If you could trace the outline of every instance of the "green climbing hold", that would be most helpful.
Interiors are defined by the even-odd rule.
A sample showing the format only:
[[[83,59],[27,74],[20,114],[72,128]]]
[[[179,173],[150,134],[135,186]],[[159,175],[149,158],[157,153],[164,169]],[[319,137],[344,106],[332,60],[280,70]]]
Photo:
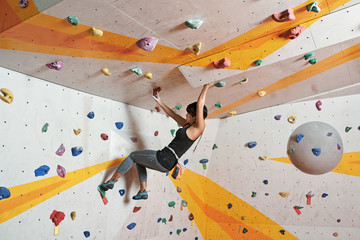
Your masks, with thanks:
[[[75,26],[78,26],[78,17],[74,16],[68,16],[67,18],[68,22]]]
[[[304,207],[300,206],[295,206],[296,209],[302,209]]]
[[[42,131],[43,132],[47,132],[49,124],[47,123],[43,126]]]
[[[318,7],[317,2],[314,2],[309,4],[306,6],[308,12],[312,11],[316,13],[320,12],[322,10]]]
[[[203,24],[203,20],[199,17],[199,18],[190,19],[185,22],[185,25],[190,28],[193,29],[197,29]]]
[[[295,152],[295,148],[292,148],[290,151],[291,154],[294,154]]]
[[[244,234],[248,232],[249,231],[245,228],[243,228],[243,232]]]
[[[251,197],[256,197],[257,193],[253,191]]]
[[[172,201],[167,205],[170,207],[175,207],[175,203],[176,202]]]
[[[312,52],[308,53],[304,55],[305,60],[307,60],[314,57],[316,55]]]
[[[353,127],[346,127],[345,130],[345,132],[349,132],[352,128]]]
[[[181,232],[181,229],[177,229],[177,231],[176,231],[179,236]]]
[[[219,147],[215,144],[214,143],[212,150],[217,149]]]
[[[187,207],[188,204],[187,201],[183,200],[181,202],[183,207]]]
[[[175,131],[176,130],[172,129],[170,131],[172,135],[173,137],[174,135]]]
[[[258,66],[260,66],[263,62],[263,60],[261,59],[259,59],[253,62],[253,63]]]
[[[217,109],[218,107],[218,109],[222,108],[222,104],[221,103],[217,103],[215,105]]]
[[[140,68],[138,67],[134,67],[128,70],[130,70],[130,71],[135,73],[140,76],[142,75],[142,72]]]
[[[178,110],[180,110],[182,107],[182,105],[177,105],[176,108]]]
[[[220,81],[216,83],[215,82],[214,86],[219,87],[224,87],[226,85],[226,81]]]
[[[162,221],[164,223],[168,222],[167,221],[166,218],[162,218],[161,222]]]
[[[311,59],[310,58],[309,63],[313,65],[317,63],[317,61],[314,57],[313,59]]]

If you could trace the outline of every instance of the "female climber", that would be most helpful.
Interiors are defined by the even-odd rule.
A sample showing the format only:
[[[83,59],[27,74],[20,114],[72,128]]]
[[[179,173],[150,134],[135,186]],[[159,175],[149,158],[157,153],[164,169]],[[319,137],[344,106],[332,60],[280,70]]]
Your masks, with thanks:
[[[205,105],[206,94],[208,90],[214,83],[209,83],[204,86],[198,98],[198,101],[188,105],[186,109],[187,112],[186,119],[177,114],[166,105],[160,98],[159,93],[154,96],[152,96],[165,112],[169,116],[175,120],[182,127],[177,130],[176,135],[169,145],[158,151],[148,150],[134,151],[121,163],[117,170],[109,180],[100,186],[101,190],[106,191],[114,187],[115,182],[132,167],[134,163],[136,164],[140,185],[140,189],[137,195],[133,196],[133,200],[148,199],[148,194],[146,190],[147,184],[147,173],[146,168],[148,168],[162,172],[167,172],[172,170],[177,164],[180,158],[192,145],[203,132],[205,128],[205,119],[207,115],[207,109]]]

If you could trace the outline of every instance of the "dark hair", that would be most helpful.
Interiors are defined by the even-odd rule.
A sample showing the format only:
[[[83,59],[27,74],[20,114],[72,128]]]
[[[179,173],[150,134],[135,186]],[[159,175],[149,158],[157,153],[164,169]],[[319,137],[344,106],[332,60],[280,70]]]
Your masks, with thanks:
[[[187,113],[188,113],[194,117],[196,116],[197,108],[197,102],[192,102],[194,103],[189,104],[186,109]],[[207,117],[208,113],[207,107],[204,105],[203,111],[203,115],[204,119]]]

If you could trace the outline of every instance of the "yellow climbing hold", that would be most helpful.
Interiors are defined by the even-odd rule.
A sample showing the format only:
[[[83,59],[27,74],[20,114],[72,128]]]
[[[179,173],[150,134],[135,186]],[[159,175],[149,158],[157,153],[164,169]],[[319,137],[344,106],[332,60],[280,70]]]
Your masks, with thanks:
[[[99,29],[93,27],[91,30],[91,34],[94,36],[101,37],[103,36],[103,31]]]
[[[76,212],[74,211],[72,212],[71,212],[70,216],[71,214],[71,219],[74,220],[75,220],[76,216]]]
[[[81,133],[81,129],[75,130],[74,128],[73,130],[75,135],[79,135]]]
[[[0,93],[0,99],[9,104],[11,104],[13,101],[13,96],[12,92],[9,89],[3,88],[1,90],[0,88],[0,92],[4,95],[3,97]]]
[[[241,218],[242,220],[246,220],[248,218],[246,216],[242,216]]]
[[[269,158],[266,156],[260,156],[259,159],[262,160],[267,160]]]
[[[202,43],[200,42],[193,45],[194,46],[189,46],[187,49],[192,52],[196,55],[199,55],[201,48]]]
[[[297,119],[296,116],[291,116],[288,118],[288,122],[294,124],[295,123]]]
[[[150,73],[146,73],[144,76],[149,79],[151,80],[153,78],[152,73],[148,72]]]
[[[289,196],[289,193],[287,192],[281,192],[279,193],[281,197],[285,198]]]
[[[236,116],[237,112],[236,110],[232,111],[229,112],[230,116]]]
[[[258,96],[262,97],[266,95],[266,91],[262,91],[264,90],[260,91],[257,92]]]
[[[103,74],[107,76],[111,76],[111,73],[110,73],[108,68],[102,68],[101,70]]]
[[[54,226],[54,234],[56,237],[59,233],[59,226]]]

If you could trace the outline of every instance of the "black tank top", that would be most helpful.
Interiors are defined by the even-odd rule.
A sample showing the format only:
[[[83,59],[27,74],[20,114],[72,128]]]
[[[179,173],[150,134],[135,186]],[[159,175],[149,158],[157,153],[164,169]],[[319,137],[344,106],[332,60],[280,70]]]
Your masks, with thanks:
[[[185,128],[179,128],[176,133],[175,137],[168,146],[173,150],[174,150],[178,158],[180,159],[183,154],[189,149],[196,140],[192,140],[186,135],[186,131],[190,126],[190,125]],[[175,155],[174,154],[169,148],[166,147],[161,150],[157,151],[157,158],[160,164],[168,170],[170,171],[177,164],[177,160]]]

